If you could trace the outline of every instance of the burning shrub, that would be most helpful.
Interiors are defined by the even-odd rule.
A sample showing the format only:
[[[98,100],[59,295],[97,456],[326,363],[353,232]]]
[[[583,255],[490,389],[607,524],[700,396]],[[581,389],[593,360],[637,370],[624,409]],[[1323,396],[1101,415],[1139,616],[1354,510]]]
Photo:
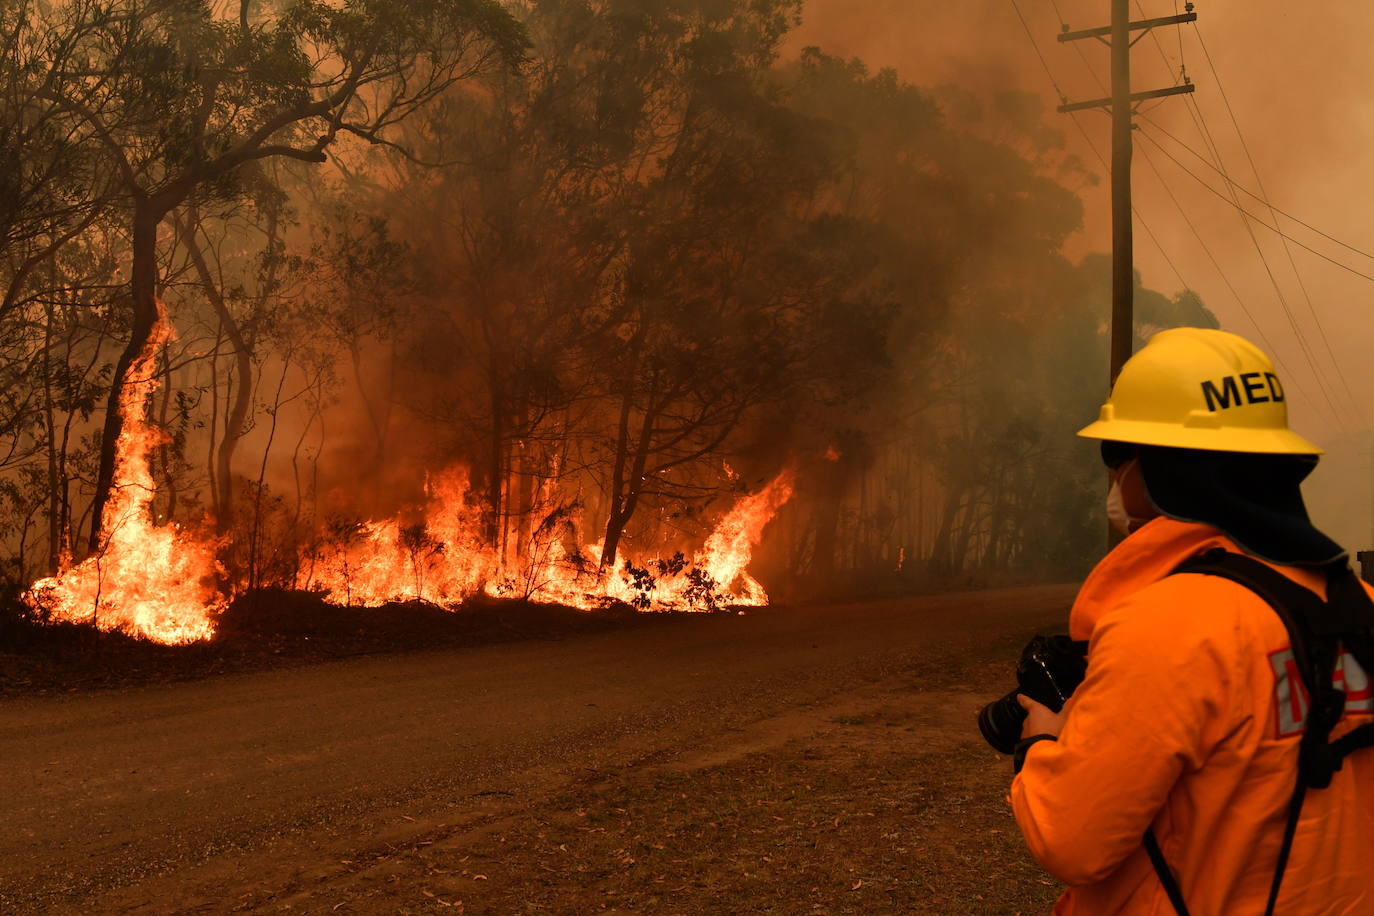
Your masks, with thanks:
[[[717,591],[718,583],[705,569],[692,568],[687,575],[688,584],[684,592],[684,596],[692,607],[713,611],[720,608]]]
[[[628,585],[632,595],[629,602],[635,608],[641,610],[648,610],[653,604],[652,593],[657,589],[657,580],[649,569],[635,566],[631,560],[627,558],[624,564],[624,571],[628,579]]]

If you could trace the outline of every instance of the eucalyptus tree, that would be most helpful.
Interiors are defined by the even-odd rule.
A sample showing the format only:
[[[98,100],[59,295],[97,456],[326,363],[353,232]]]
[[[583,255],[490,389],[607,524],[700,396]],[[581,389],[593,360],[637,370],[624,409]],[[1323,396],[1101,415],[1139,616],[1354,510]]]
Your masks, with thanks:
[[[520,80],[492,79],[487,94],[452,98],[433,110],[428,161],[464,159],[435,174],[410,164],[398,219],[434,266],[434,303],[417,350],[433,371],[433,413],[482,443],[472,454],[486,496],[489,539],[502,538],[501,519],[525,516],[534,475],[579,476],[585,507],[601,530],[603,567],[613,566],[627,529],[645,505],[682,513],[735,485],[723,468],[751,415],[801,396],[814,375],[829,373],[835,390],[866,376],[855,348],[870,354],[885,309],[862,288],[871,262],[865,228],[812,206],[819,190],[840,175],[827,127],[792,109],[772,73],[783,38],[801,9],[798,0],[767,0],[748,4],[679,0],[651,4],[618,0],[548,0],[513,4],[532,40],[531,63]],[[473,136],[466,158],[443,148],[454,136]]]
[[[103,505],[113,483],[115,446],[125,422],[120,397],[130,367],[147,344],[157,320],[159,226],[173,210],[194,199],[233,196],[244,169],[273,158],[324,164],[331,147],[348,136],[369,144],[388,144],[390,129],[451,86],[494,68],[519,66],[525,47],[524,33],[497,0],[298,0],[257,8],[248,0],[229,7],[202,0],[73,0],[39,14],[31,11],[16,28],[19,40],[37,48],[59,49],[36,96],[100,145],[124,206],[130,249],[129,292],[130,334],[115,369],[106,410],[95,498],[91,549],[97,548]]]

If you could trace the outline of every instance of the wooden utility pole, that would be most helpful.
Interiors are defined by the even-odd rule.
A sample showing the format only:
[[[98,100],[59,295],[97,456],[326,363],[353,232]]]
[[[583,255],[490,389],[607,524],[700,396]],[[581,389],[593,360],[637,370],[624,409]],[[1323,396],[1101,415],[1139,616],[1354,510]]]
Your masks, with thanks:
[[[1180,15],[1132,22],[1129,18],[1129,0],[1112,0],[1112,20],[1109,26],[1071,32],[1066,25],[1057,40],[1065,42],[1094,37],[1111,48],[1112,95],[1107,98],[1061,105],[1058,110],[1063,113],[1095,108],[1110,109],[1113,121],[1112,144],[1112,220],[1113,260],[1110,383],[1114,383],[1122,366],[1131,355],[1133,339],[1133,232],[1130,170],[1133,150],[1132,129],[1133,106],[1142,100],[1191,92],[1195,89],[1189,80],[1175,87],[1135,93],[1130,90],[1130,48],[1153,28],[1195,21],[1197,16],[1190,1],[1186,6],[1187,13]],[[1140,35],[1132,39],[1131,34],[1138,31]]]
[[[1111,74],[1112,78],[1112,261],[1113,265],[1110,364],[1110,380],[1113,385],[1124,362],[1130,357],[1133,343],[1133,299],[1134,279],[1133,256],[1133,219],[1131,189],[1131,165],[1133,156],[1132,117],[1133,112],[1130,101],[1130,57],[1129,0],[1112,0]]]

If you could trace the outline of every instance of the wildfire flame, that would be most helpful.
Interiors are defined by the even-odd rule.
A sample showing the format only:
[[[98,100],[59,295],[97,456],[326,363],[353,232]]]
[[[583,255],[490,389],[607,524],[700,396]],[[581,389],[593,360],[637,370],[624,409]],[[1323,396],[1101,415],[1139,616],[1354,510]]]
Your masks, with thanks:
[[[431,481],[422,520],[407,525],[401,518],[364,524],[344,535],[334,551],[320,559],[311,583],[326,590],[330,601],[342,605],[379,606],[386,603],[419,600],[451,607],[480,592],[495,597],[522,597],[590,610],[616,600],[647,610],[707,610],[722,606],[760,606],[768,603],[767,593],[746,570],[766,525],[793,494],[793,471],[785,471],[759,492],[743,497],[722,520],[693,558],[626,558],[615,571],[601,568],[601,544],[570,548],[565,530],[547,518],[536,527],[523,554],[503,559],[481,537],[481,511],[469,500],[467,473],[453,468]]]
[[[453,468],[430,480],[423,520],[406,525],[401,519],[365,523],[354,531],[342,532],[334,549],[322,556],[312,577],[312,584],[326,589],[331,602],[345,606],[376,607],[392,601],[422,600],[439,605],[453,605],[478,592],[496,569],[495,557],[481,539],[481,511],[468,502],[468,474],[463,468]]]
[[[148,402],[158,387],[155,364],[158,351],[172,337],[170,328],[159,302],[159,316],[145,349],[131,366],[119,398],[125,422],[115,450],[114,486],[104,510],[99,551],[82,561],[33,584],[27,597],[31,605],[45,609],[54,620],[95,623],[101,630],[124,630],[163,643],[180,644],[208,638],[214,631],[212,620],[225,604],[214,588],[213,579],[221,570],[215,558],[215,546],[185,532],[177,524],[155,525],[151,514],[155,487],[147,454],[163,442],[162,433],[148,421]]]
[[[731,606],[762,606],[769,600],[764,589],[746,570],[765,527],[793,494],[794,473],[787,469],[762,489],[738,500],[691,559],[679,554],[669,557],[620,557],[616,568],[603,568],[601,545],[578,546],[574,521],[565,509],[555,509],[537,522],[531,518],[523,549],[504,556],[483,537],[482,507],[471,498],[467,471],[455,467],[430,479],[425,506],[392,519],[339,527],[311,565],[307,587],[324,590],[330,603],[346,606],[379,606],[388,602],[419,600],[450,608],[477,594],[523,598],[591,610],[619,600],[642,610],[706,610]],[[146,348],[132,366],[119,398],[126,422],[117,445],[114,488],[104,512],[99,552],[32,585],[26,600],[56,620],[93,623],[103,630],[124,630],[162,643],[179,644],[209,638],[228,599],[215,586],[224,571],[215,558],[219,545],[173,523],[156,525],[151,512],[155,488],[148,453],[163,442],[163,435],[148,419],[148,404],[158,387],[155,358],[172,333],[159,304],[159,317]]]
[[[696,558],[696,565],[705,571],[731,595],[731,604],[758,606],[766,604],[768,600],[765,590],[747,571],[753,549],[760,541],[764,529],[780,508],[790,500],[794,490],[794,472],[789,468],[762,490],[739,501],[717,526]]]

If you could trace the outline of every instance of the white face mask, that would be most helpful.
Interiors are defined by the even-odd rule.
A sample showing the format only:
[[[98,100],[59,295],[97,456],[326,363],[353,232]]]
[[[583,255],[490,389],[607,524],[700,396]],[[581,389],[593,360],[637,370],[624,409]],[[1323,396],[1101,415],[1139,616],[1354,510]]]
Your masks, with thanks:
[[[1122,466],[1121,471],[1114,475],[1107,499],[1106,508],[1108,518],[1111,525],[1123,535],[1128,535],[1148,520],[1134,517],[1127,512],[1121,492],[1120,479],[1125,475],[1126,471],[1135,460]]]

